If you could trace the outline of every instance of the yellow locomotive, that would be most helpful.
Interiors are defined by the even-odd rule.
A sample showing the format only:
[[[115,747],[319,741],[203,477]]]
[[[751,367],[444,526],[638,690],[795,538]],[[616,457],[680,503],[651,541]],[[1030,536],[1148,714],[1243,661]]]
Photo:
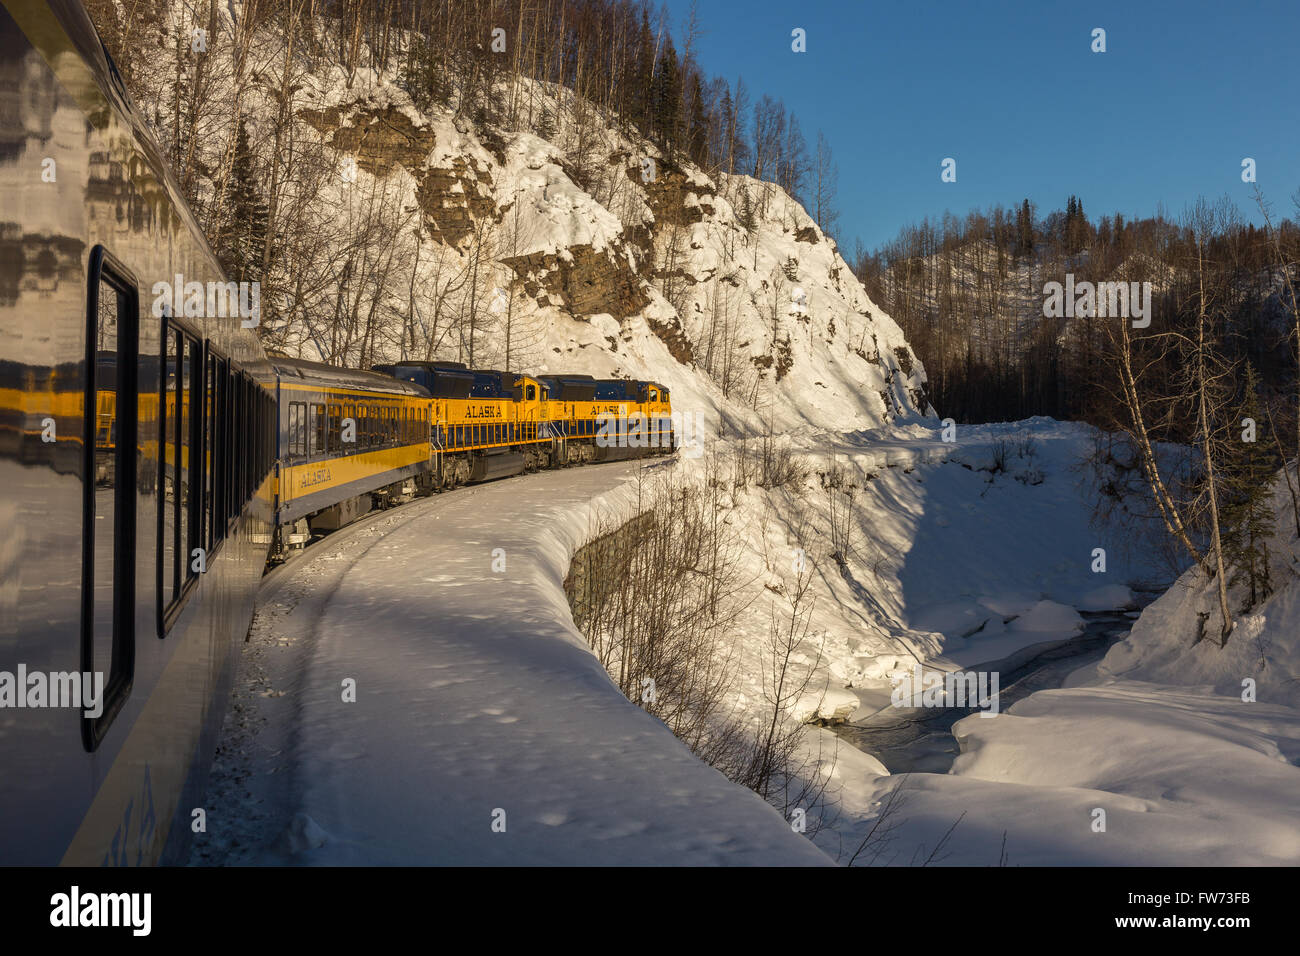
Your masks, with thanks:
[[[473,370],[454,362],[405,362],[373,366],[374,371],[423,387],[431,397],[430,480],[434,487],[445,488],[560,465],[666,453],[672,449],[671,407],[668,389],[656,383],[617,379],[597,380],[585,375],[524,375],[495,370]]]

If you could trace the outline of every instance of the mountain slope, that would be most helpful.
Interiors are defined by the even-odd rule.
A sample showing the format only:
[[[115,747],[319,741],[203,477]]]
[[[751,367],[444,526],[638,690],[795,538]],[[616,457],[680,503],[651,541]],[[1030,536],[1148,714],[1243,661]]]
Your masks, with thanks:
[[[896,324],[871,301],[835,247],[797,202],[772,183],[705,172],[652,146],[563,87],[513,75],[498,83],[500,96],[529,102],[527,120],[508,130],[478,111],[416,106],[397,71],[342,67],[325,23],[289,49],[278,27],[241,24],[245,6],[234,2],[212,12],[215,35],[202,55],[172,41],[190,29],[187,7],[160,3],[160,26],[133,39],[132,89],[161,142],[171,142],[205,226],[219,248],[235,249],[263,288],[264,339],[274,350],[342,365],[363,366],[404,356],[536,372],[564,371],[655,378],[673,389],[675,409],[700,415],[707,434],[738,428],[857,430],[926,415],[925,373]],[[270,207],[268,247],[250,224],[230,215],[232,193],[242,176]],[[203,84],[202,115],[183,105],[193,84]],[[246,154],[237,146],[240,127],[248,133]],[[174,135],[189,122],[192,135]]]

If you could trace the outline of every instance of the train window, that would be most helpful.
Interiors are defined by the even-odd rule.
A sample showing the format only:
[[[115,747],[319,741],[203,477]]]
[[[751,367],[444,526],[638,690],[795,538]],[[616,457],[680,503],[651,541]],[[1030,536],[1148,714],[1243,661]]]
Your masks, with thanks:
[[[324,404],[317,404],[312,406],[312,425],[313,443],[312,454],[317,455],[324,453],[326,449],[326,408]]]
[[[83,539],[81,627],[81,672],[104,675],[101,714],[96,718],[82,717],[82,741],[86,750],[94,751],[129,694],[133,682],[135,643],[135,531],[137,452],[139,307],[136,283],[101,245],[91,251],[87,292],[85,429],[83,487]]]
[[[176,603],[182,584],[182,571],[185,536],[184,522],[185,500],[185,454],[183,438],[185,431],[185,336],[178,330],[172,333],[175,360],[170,397],[171,403],[167,437],[172,478],[171,497],[168,506],[171,512],[171,565],[167,570],[170,583],[169,604]]]
[[[178,417],[178,436],[180,476],[177,503],[178,541],[180,573],[179,578],[182,582],[189,578],[191,562],[190,557],[194,544],[193,503],[194,499],[195,467],[198,463],[198,450],[193,439],[194,427],[199,406],[191,399],[196,373],[195,341],[183,335],[183,351],[180,355],[180,379],[183,392]]]
[[[214,356],[213,369],[213,482],[211,512],[212,520],[211,540],[214,548],[225,536],[228,513],[226,507],[226,476],[229,460],[226,449],[228,427],[226,403],[228,360]]]
[[[229,398],[232,427],[230,441],[230,494],[228,502],[230,522],[234,522],[238,518],[243,487],[242,482],[242,473],[241,436],[246,430],[243,405],[242,382],[237,371],[232,368],[229,378]]]
[[[242,479],[240,500],[238,504],[241,508],[252,497],[255,464],[252,458],[257,426],[257,410],[250,379],[246,373],[241,373],[241,394],[245,407],[245,416],[246,426],[242,433],[241,466]]]
[[[212,518],[214,475],[215,380],[216,358],[208,351],[205,343],[204,353],[206,358],[203,388],[204,400],[203,437],[204,474],[200,531],[201,545],[209,555],[213,549]]]
[[[291,403],[291,433],[292,455],[299,458],[305,458],[308,454],[308,405],[304,403]],[[314,412],[314,405],[311,410]]]
[[[536,397],[536,388],[532,383],[526,386],[526,397],[528,401],[533,401]]]
[[[160,468],[162,473],[159,485],[159,501],[160,531],[158,584],[160,605],[171,602],[175,590],[171,571],[174,565],[175,543],[175,511],[174,502],[177,477],[175,434],[177,382],[177,345],[181,340],[179,333],[168,330],[165,318],[162,338],[163,356],[163,392],[160,402]]]
[[[298,415],[299,407],[298,403],[288,403],[288,424],[289,456],[292,458],[297,457],[296,434],[298,423]]]
[[[337,404],[329,404],[329,412],[328,435],[326,448],[337,451],[340,447],[341,406]]]
[[[250,427],[245,435],[246,484],[243,501],[247,502],[253,495],[256,486],[257,470],[256,452],[260,422],[260,410],[252,379],[245,372],[244,379],[245,394],[249,410]]]

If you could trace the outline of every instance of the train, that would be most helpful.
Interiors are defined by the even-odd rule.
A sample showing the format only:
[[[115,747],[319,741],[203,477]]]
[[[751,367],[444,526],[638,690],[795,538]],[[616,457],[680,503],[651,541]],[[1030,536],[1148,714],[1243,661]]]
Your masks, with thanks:
[[[0,865],[165,865],[185,862],[196,831],[239,647],[252,622],[258,588],[269,559],[380,506],[517,473],[674,450],[670,389],[656,382],[474,369],[453,362],[399,362],[354,371],[268,353],[248,319],[234,310],[190,309],[188,289],[231,290],[230,284],[84,9],[74,0],[0,0],[0,514]]]
[[[599,379],[583,374],[531,375],[472,368],[452,361],[406,361],[373,365],[370,371],[350,370],[299,359],[272,357],[279,421],[274,558],[322,533],[335,530],[370,511],[462,485],[548,468],[671,453],[676,447],[670,389],[656,382],[625,379]]]

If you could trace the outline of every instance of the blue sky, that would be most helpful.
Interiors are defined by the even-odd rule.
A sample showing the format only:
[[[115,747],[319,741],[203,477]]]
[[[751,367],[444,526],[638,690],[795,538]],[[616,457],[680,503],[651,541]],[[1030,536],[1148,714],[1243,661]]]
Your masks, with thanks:
[[[698,55],[706,75],[743,76],[754,100],[764,92],[781,99],[796,113],[811,148],[819,128],[828,136],[839,170],[840,242],[848,252],[858,236],[869,250],[890,239],[905,223],[1029,197],[1042,212],[1063,207],[1070,192],[1080,196],[1090,218],[1119,211],[1127,217],[1152,215],[1160,202],[1175,217],[1198,196],[1233,198],[1247,220],[1261,221],[1240,170],[1244,156],[1256,159],[1258,183],[1278,214],[1297,216],[1291,197],[1300,187],[1300,0],[1159,3],[989,2],[978,0],[877,0],[873,2],[777,2],[773,0],[698,0],[704,34]],[[677,38],[691,0],[667,0]],[[946,156],[957,160],[957,182],[941,183],[939,166]],[[791,53],[791,29],[807,31],[807,53]],[[1106,29],[1106,53],[1091,52],[1094,27]]]

